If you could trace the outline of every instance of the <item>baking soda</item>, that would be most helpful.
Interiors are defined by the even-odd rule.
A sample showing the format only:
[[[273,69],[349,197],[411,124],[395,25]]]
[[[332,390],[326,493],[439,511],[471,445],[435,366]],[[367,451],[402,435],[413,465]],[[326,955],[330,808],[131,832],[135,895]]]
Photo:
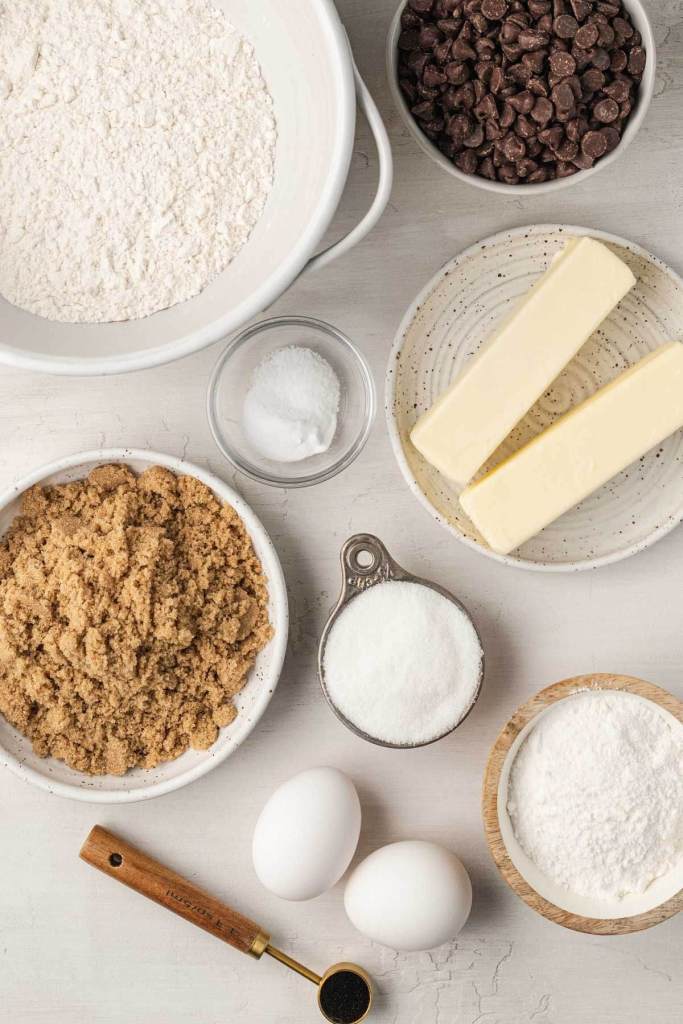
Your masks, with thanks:
[[[392,581],[375,585],[353,598],[341,613],[328,636],[324,657],[324,673],[327,692],[333,703],[349,722],[366,734],[382,741],[403,745],[424,743],[441,736],[457,725],[470,708],[478,689],[482,662],[482,650],[475,629],[467,616],[452,602],[437,592],[420,584],[402,581]]]
[[[243,405],[242,426],[246,437],[261,455],[273,461],[285,463],[295,462],[327,451],[335,435],[340,398],[340,385],[336,374],[327,361],[314,350],[301,346],[289,346],[273,351],[256,369]]]
[[[581,692],[560,702],[540,718],[519,749],[511,769],[507,805],[514,832],[524,852],[544,874],[565,889],[585,897],[605,900],[643,893],[653,881],[680,864],[683,857],[683,727],[671,716],[662,714],[657,706],[633,694],[605,690]]]

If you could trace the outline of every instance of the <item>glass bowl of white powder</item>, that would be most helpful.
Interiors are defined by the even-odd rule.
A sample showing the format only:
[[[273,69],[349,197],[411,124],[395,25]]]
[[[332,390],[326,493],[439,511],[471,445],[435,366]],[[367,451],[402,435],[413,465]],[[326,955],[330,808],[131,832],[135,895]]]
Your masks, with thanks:
[[[312,318],[292,316],[268,319],[249,327],[233,338],[218,360],[209,384],[207,410],[213,436],[224,457],[237,469],[261,483],[284,488],[304,487],[329,479],[348,467],[363,449],[375,417],[376,399],[373,378],[365,358],[346,336],[332,325]]]

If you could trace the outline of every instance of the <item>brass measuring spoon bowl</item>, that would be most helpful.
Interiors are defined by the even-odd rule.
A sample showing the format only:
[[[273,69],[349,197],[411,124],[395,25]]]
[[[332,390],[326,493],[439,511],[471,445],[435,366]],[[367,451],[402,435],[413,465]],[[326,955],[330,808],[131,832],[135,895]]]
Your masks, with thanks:
[[[330,614],[322,633],[318,650],[318,677],[325,699],[336,716],[349,730],[366,741],[384,747],[398,749],[411,749],[432,744],[451,734],[470,714],[480,695],[484,677],[484,653],[480,635],[468,610],[450,591],[436,583],[410,573],[397,563],[380,539],[373,534],[360,533],[350,537],[343,545],[340,555],[342,575],[342,588],[337,602]],[[481,652],[479,675],[477,686],[471,701],[458,721],[441,734],[419,743],[397,743],[385,741],[366,733],[349,720],[334,703],[326,687],[324,664],[327,641],[338,618],[349,603],[361,593],[378,584],[394,581],[407,582],[421,585],[436,592],[456,606],[469,621],[478,639]]]
[[[321,977],[281,951],[268,944],[263,951],[289,968],[306,978],[318,987],[318,1005],[321,1013],[330,1024],[359,1024],[367,1018],[371,1010],[373,999],[372,983],[368,974],[358,965],[348,962],[341,962],[331,966]]]
[[[79,856],[92,866],[258,961],[265,953],[317,986],[319,1009],[329,1024],[360,1024],[369,1014],[373,999],[371,979],[359,965],[345,962],[334,964],[321,976],[270,944],[270,935],[258,925],[194,884],[117,836],[96,825],[86,839]]]

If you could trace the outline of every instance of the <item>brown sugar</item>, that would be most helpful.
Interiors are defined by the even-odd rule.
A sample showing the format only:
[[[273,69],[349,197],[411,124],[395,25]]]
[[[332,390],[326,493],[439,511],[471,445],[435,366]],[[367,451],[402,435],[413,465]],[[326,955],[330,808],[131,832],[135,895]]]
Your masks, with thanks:
[[[22,511],[0,544],[0,713],[31,740],[36,754],[59,758],[79,772],[122,774],[134,766],[148,768],[177,757],[189,748],[207,749],[237,714],[233,698],[243,688],[256,657],[271,637],[266,580],[242,521],[231,506],[219,503],[209,488],[191,476],[177,476],[157,466],[137,476],[119,464],[97,467],[86,480],[46,487],[35,486],[24,495]]]

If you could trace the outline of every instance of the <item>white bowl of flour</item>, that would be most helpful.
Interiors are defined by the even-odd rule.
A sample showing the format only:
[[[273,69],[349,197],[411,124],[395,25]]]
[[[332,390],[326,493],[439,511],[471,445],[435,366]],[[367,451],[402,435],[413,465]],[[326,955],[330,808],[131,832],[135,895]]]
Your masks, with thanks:
[[[628,931],[651,925],[677,911],[683,884],[683,727],[679,702],[656,687],[630,677],[588,676],[549,688],[520,709],[499,739],[486,771],[484,813],[491,842],[486,790],[492,785],[492,767],[500,756],[504,736],[516,736],[506,752],[491,804],[495,801],[500,836],[513,869],[491,848],[506,879],[532,906],[559,923],[586,931]],[[525,891],[515,883],[515,871],[533,892]],[[613,922],[613,927],[601,928],[599,922]]]
[[[0,35],[0,223],[0,361],[41,371],[76,374],[122,372],[171,361],[219,340],[269,305],[311,261],[337,207],[348,174],[356,116],[356,93],[376,135],[380,156],[380,183],[370,211],[348,235],[310,265],[320,265],[347,250],[374,225],[387,201],[391,183],[391,152],[379,114],[354,68],[348,42],[332,0],[260,0],[255,4],[231,0],[107,0],[87,6],[75,0],[46,0],[41,5],[19,4],[7,12]]]

